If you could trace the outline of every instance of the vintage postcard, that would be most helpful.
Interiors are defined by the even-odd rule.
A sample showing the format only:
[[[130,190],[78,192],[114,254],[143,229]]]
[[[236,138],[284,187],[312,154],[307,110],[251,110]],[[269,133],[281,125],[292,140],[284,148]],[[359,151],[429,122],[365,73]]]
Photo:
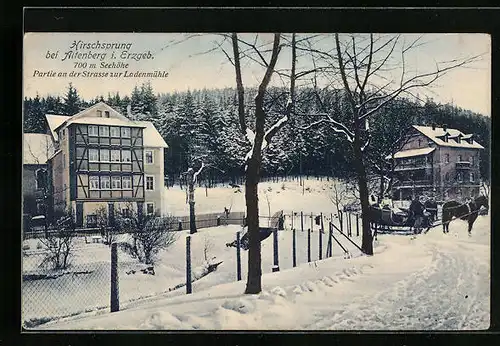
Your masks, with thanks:
[[[490,327],[490,245],[491,43],[489,34],[268,33],[59,33],[25,32],[23,46],[23,133],[22,326],[27,330],[484,330]]]

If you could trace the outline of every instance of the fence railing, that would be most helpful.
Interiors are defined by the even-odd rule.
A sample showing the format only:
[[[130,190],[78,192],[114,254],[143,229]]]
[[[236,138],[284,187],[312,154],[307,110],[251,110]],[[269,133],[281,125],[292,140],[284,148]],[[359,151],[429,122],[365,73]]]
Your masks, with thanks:
[[[175,230],[169,231],[177,234],[177,242],[169,261],[176,261],[172,271],[162,272],[153,265],[142,263],[125,251],[134,245],[134,234],[116,234],[113,244],[104,245],[97,235],[95,241],[90,241],[88,235],[96,233],[96,229],[79,230],[68,242],[71,249],[67,263],[62,263],[65,253],[55,253],[51,246],[64,243],[64,239],[42,233],[39,238],[26,239],[23,246],[22,287],[22,317],[24,327],[31,328],[52,320],[101,310],[113,312],[127,307],[134,302],[174,291],[179,294],[196,292],[199,286],[195,282],[217,270],[217,266],[224,261],[234,264],[234,268],[224,266],[225,270],[234,270],[234,281],[241,280],[247,269],[247,261],[242,259],[248,235],[241,228],[233,233],[235,252],[223,252],[230,257],[201,265],[208,260],[202,254],[205,238],[204,232],[186,236],[185,245],[182,233]],[[340,255],[346,257],[350,251],[356,251],[361,239],[361,217],[357,214],[346,212],[334,214],[303,212],[285,212],[279,211],[270,216],[261,216],[261,225],[272,240],[272,255],[265,253],[262,272],[273,272]],[[220,226],[224,227],[224,219],[218,214],[197,215],[197,228],[216,227],[217,218],[222,221]],[[245,213],[232,212],[226,220],[228,224],[241,225]],[[186,224],[185,230],[189,230],[188,216],[181,219]],[[231,277],[224,274],[225,281]],[[266,228],[268,222],[273,225]]]

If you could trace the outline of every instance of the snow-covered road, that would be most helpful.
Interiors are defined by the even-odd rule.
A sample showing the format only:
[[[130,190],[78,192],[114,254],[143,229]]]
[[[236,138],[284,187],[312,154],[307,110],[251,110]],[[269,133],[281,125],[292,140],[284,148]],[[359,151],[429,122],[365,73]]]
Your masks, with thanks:
[[[152,299],[119,312],[57,321],[41,325],[39,329],[171,329],[206,329],[329,330],[483,330],[490,327],[490,226],[489,217],[479,217],[471,238],[467,236],[466,223],[459,221],[454,222],[449,234],[444,234],[437,228],[424,235],[416,236],[380,235],[376,243],[374,256],[362,256],[349,259],[333,258],[300,265],[296,268],[263,274],[263,292],[258,295],[243,295],[245,281],[226,283],[206,288],[192,294]]]
[[[314,322],[306,327],[310,329],[350,329],[445,330],[482,329],[489,327],[489,279],[489,261],[482,261],[484,253],[489,254],[489,249],[460,243],[444,241],[432,241],[425,244],[432,257],[430,264],[396,282],[388,282],[386,288],[371,296],[365,295],[341,308],[334,308],[317,316]],[[459,246],[461,251],[456,251]]]

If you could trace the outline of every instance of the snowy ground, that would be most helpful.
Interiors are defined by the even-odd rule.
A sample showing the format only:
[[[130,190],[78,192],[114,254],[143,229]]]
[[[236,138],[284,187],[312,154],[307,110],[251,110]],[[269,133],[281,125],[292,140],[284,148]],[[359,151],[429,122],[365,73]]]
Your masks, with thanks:
[[[87,282],[70,281],[70,276],[62,277],[72,289],[47,291],[39,289],[40,294],[31,298],[31,309],[23,311],[23,320],[35,317],[76,315],[40,325],[40,329],[334,329],[399,329],[410,330],[433,329],[445,330],[468,329],[485,329],[489,328],[490,266],[490,231],[489,216],[480,216],[475,224],[472,237],[467,237],[466,224],[459,220],[452,222],[449,234],[445,235],[437,228],[415,238],[398,235],[380,235],[375,243],[375,256],[361,256],[357,249],[335,232],[353,256],[345,260],[343,251],[334,243],[333,258],[319,261],[319,232],[315,224],[311,236],[311,263],[307,263],[307,232],[297,231],[297,268],[292,268],[292,238],[290,219],[286,219],[286,230],[279,232],[280,273],[272,273],[272,236],[262,242],[263,293],[256,295],[243,295],[247,270],[247,251],[242,251],[242,281],[236,283],[236,250],[224,244],[234,240],[239,227],[233,225],[202,229],[191,239],[193,273],[197,276],[204,261],[203,249],[209,244],[208,258],[223,262],[216,271],[194,282],[193,294],[185,295],[185,286],[172,291],[168,289],[185,281],[185,232],[180,232],[178,241],[161,255],[153,276],[140,273],[127,276],[126,271],[138,267],[136,261],[119,252],[120,312],[109,314],[109,248],[102,244],[83,244],[82,256],[74,259],[76,264],[93,267],[101,279],[92,281],[88,275]],[[260,211],[265,216],[268,210],[266,191],[271,207],[271,215],[278,210],[331,214],[333,206],[329,198],[331,182],[311,180],[306,182],[306,190],[294,182],[276,183],[261,183]],[[244,211],[244,195],[228,188],[209,189],[207,197],[204,189],[197,189],[197,213],[219,212],[232,204],[232,211]],[[177,215],[184,215],[188,211],[183,190],[171,188],[167,190],[168,209]],[[56,307],[56,312],[35,311],[44,306]],[[323,238],[323,259],[327,244],[326,234]],[[312,227],[308,217],[304,223],[304,229]],[[353,241],[360,245],[361,241],[354,233]],[[23,305],[27,295],[23,284]],[[297,217],[293,224],[300,229]]]
[[[490,228],[488,216],[481,216],[477,221],[471,238],[466,235],[466,224],[455,220],[446,236],[438,228],[417,237],[390,235],[379,235],[374,257],[362,256],[349,259],[339,257],[302,265],[276,273],[263,274],[263,293],[256,295],[244,295],[244,281],[222,284],[201,290],[195,288],[194,294],[156,298],[116,313],[63,320],[42,325],[41,329],[239,329],[362,330],[438,330],[485,329],[489,328],[490,286]]]

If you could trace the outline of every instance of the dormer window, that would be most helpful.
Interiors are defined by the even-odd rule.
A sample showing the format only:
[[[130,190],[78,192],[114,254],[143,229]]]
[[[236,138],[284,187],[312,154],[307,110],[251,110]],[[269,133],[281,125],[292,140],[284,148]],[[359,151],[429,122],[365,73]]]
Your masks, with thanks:
[[[104,114],[106,118],[109,118],[110,116],[110,112],[109,111],[105,111]]]
[[[96,113],[97,113],[97,117],[102,117],[102,111],[101,110],[97,110]]]

